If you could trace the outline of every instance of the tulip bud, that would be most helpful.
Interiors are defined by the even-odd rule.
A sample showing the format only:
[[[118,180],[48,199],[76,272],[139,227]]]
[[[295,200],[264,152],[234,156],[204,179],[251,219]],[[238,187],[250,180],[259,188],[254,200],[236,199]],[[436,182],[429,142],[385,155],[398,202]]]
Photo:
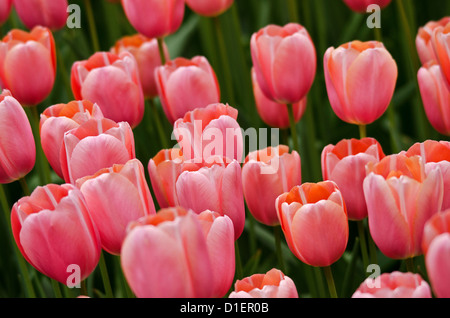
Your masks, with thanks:
[[[437,297],[442,298],[450,298],[450,277],[448,269],[450,266],[450,233],[447,232],[439,235],[431,241],[429,248],[425,257],[425,261],[428,275],[433,289]]]
[[[38,25],[43,26],[53,30],[59,30],[65,26],[68,15],[67,9],[68,5],[68,0],[14,0],[14,7],[20,20],[24,23],[27,28],[31,29]]]
[[[424,26],[419,28],[415,41],[417,52],[420,60],[423,65],[431,61],[437,61],[437,57],[434,51],[432,40],[432,36],[434,31],[437,27],[444,26],[450,21],[450,17],[444,17],[437,21],[431,21],[427,22]]]
[[[0,3],[0,25],[3,25],[8,19],[10,15],[12,8],[13,4],[13,0],[5,0]]]
[[[343,0],[346,5],[352,10],[359,13],[363,13],[367,12],[367,8],[371,5],[377,5],[381,7],[379,8],[383,8],[390,4],[391,0]]]
[[[200,15],[205,16],[211,17],[213,16],[217,16],[221,14],[225,11],[229,9],[234,2],[234,0],[186,0],[186,4],[195,12]]]
[[[450,20],[443,26],[439,26],[434,29],[432,36],[432,42],[434,50],[437,60],[446,79],[447,87],[450,91]]]

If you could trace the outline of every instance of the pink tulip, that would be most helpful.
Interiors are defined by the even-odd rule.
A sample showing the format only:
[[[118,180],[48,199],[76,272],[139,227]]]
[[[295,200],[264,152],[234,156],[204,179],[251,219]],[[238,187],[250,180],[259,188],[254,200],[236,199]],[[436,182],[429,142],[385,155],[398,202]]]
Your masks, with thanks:
[[[446,81],[441,68],[435,61],[430,61],[420,68],[417,75],[420,92],[426,114],[429,121],[436,131],[444,135],[450,135],[450,91],[447,86]]]
[[[224,158],[220,164],[218,157],[215,161],[207,164],[203,163],[184,162],[181,173],[176,181],[176,193],[178,200],[180,206],[190,209],[197,213],[200,213],[205,210],[209,210],[217,212],[221,215],[227,215],[233,222],[235,239],[237,240],[243,232],[245,221],[245,207],[242,187],[241,166],[236,160],[229,162]]]
[[[377,162],[385,156],[380,144],[373,138],[364,138],[360,139],[343,139],[335,145],[327,145],[322,152],[322,174],[324,180],[332,180],[337,184],[344,198],[346,204],[349,220],[361,220],[367,217],[367,208],[364,196],[363,187],[363,182],[366,175],[365,165],[369,162]]]
[[[91,119],[82,124],[77,128],[71,130],[65,133],[60,157],[61,159],[61,167],[65,182],[74,184],[79,178],[95,174],[98,170],[111,167],[115,164],[124,164],[129,160],[135,158],[135,150],[133,133],[129,124],[125,122],[116,123],[113,121],[105,118],[103,119]]]
[[[426,256],[430,245],[435,238],[441,234],[446,233],[450,233],[450,209],[444,210],[443,211],[432,216],[425,224],[423,233],[422,246],[423,252]]]
[[[49,95],[53,88],[56,74],[56,56],[54,39],[50,30],[41,26],[37,26],[29,32],[17,29],[13,29],[5,36],[0,44],[0,77],[2,87],[10,90],[13,96],[24,106],[34,106],[41,102]]]
[[[119,54],[124,51],[130,52],[136,58],[140,76],[140,80],[145,98],[152,98],[158,95],[154,73],[155,68],[161,65],[161,59],[158,47],[157,39],[151,39],[146,37],[141,34],[137,34],[135,35],[123,37],[117,41],[115,45],[111,50],[112,53]],[[163,43],[166,60],[170,59],[167,46]]]
[[[278,196],[301,184],[301,160],[299,154],[295,151],[289,152],[289,147],[284,145],[280,145],[276,147],[269,147],[261,150],[250,152],[247,156],[242,168],[242,177],[244,197],[249,210],[256,220],[266,225],[272,226],[280,224],[275,206],[275,202]]]
[[[363,42],[357,41],[353,41],[342,45],[336,49],[333,47],[328,48],[324,56],[324,67],[326,86],[330,103],[333,110],[340,119],[348,123],[361,125],[370,124],[381,116],[386,110],[392,98],[395,88],[398,72],[396,62],[381,42],[373,41]]]
[[[132,54],[128,52],[123,52],[118,55],[108,52],[96,52],[87,60],[75,62],[72,67],[71,78],[72,91],[76,99],[86,99],[98,104],[101,109],[104,116],[117,122],[127,121],[133,129],[142,121],[144,110],[144,97],[140,81],[137,63]]]
[[[139,160],[135,159],[131,159],[127,163],[119,165],[114,165],[109,168],[100,169],[96,174],[78,179],[76,185],[80,189],[86,200],[91,216],[99,231],[101,241],[103,249],[109,253],[119,255],[123,240],[126,234],[126,228],[129,222],[137,220],[141,217],[156,213],[152,197],[145,178],[145,172],[143,166]]]
[[[423,229],[427,220],[440,211],[442,205],[443,191],[443,180],[441,170],[436,168],[426,172],[422,159],[418,156],[407,157],[403,154],[396,154],[384,157],[377,163],[368,163],[367,168],[368,174],[363,183],[364,193],[368,209],[368,221],[371,235],[378,248],[388,257],[395,259],[406,259],[422,254],[422,245]]]
[[[28,174],[33,168],[35,164],[36,154],[36,150],[34,138],[29,120],[22,106],[11,94],[8,90],[3,90],[0,96],[0,184],[12,182],[21,178]]]
[[[174,124],[173,133],[183,153],[184,159],[192,159],[201,161],[207,161],[212,157],[216,156],[223,157],[241,162],[243,154],[243,137],[241,128],[237,121],[238,110],[226,104],[217,103],[219,104],[210,104],[203,108],[197,108],[192,111],[186,113],[184,117],[177,120]]]
[[[440,298],[450,298],[450,277],[448,269],[450,268],[450,233],[447,232],[439,235],[431,241],[430,245],[425,258],[427,270],[431,285],[436,296]]]
[[[250,45],[253,64],[256,75],[257,81],[261,89],[268,98],[279,103],[285,104],[289,103],[291,104],[299,102],[306,96],[312,85],[316,71],[316,54],[315,47],[306,29],[301,25],[294,23],[290,23],[284,26],[268,25],[252,35]]]
[[[13,0],[5,0],[0,2],[0,25],[3,25],[8,19],[12,10]]]
[[[179,57],[167,62],[165,65],[157,67],[155,71],[158,92],[163,108],[168,120],[172,124],[178,119],[183,117],[188,112],[197,108],[206,107],[207,105],[220,102],[220,87],[215,72],[206,58],[202,56],[196,56],[189,60],[185,58]]]
[[[374,279],[370,277],[365,280],[359,287],[352,296],[352,298],[431,298],[431,290],[429,284],[418,274],[395,271],[391,273],[384,273]]]
[[[278,215],[288,246],[295,256],[308,265],[324,267],[332,264],[338,260],[343,254],[346,248],[349,235],[349,231],[347,213],[344,201],[341,193],[335,183],[331,181],[324,181],[316,183],[306,183],[293,187],[289,192],[285,192],[276,199],[276,206]]]
[[[132,26],[140,33],[149,38],[161,38],[171,34],[178,30],[184,18],[185,4],[185,0],[122,0],[123,8],[128,19]]]
[[[79,266],[80,282],[88,277],[96,267],[101,253],[100,241],[97,229],[91,220],[86,203],[81,193],[75,186],[68,184],[59,185],[51,184],[37,187],[30,196],[24,197],[15,203],[12,209],[11,220],[13,235],[19,249],[26,260],[41,273],[66,285],[71,273],[69,266]]]
[[[434,50],[437,60],[446,79],[447,86],[450,91],[450,20],[443,26],[439,26],[434,29],[432,36],[432,42]]]
[[[424,26],[420,27],[416,36],[415,42],[418,55],[420,60],[423,65],[431,61],[438,61],[433,47],[432,40],[432,36],[435,29],[440,26],[444,26],[450,21],[450,17],[444,17],[437,21],[431,21],[427,22]]]
[[[68,13],[67,9],[68,5],[68,0],[14,0],[14,7],[20,19],[25,25],[27,28],[31,29],[36,26],[44,26],[55,31],[61,29],[66,25],[66,21],[68,17]]]
[[[288,109],[286,104],[281,104],[277,103],[266,97],[260,88],[256,79],[256,75],[252,67],[252,75],[253,91],[255,99],[256,106],[258,113],[263,121],[268,125],[272,127],[284,128],[288,128],[290,125],[289,120]],[[307,96],[299,102],[293,104],[294,118],[295,122],[299,121],[303,115],[307,105]]]
[[[103,115],[98,105],[92,103],[92,102],[84,100],[85,101],[72,101],[66,104],[56,104],[46,108],[41,114],[40,119],[40,137],[43,150],[52,168],[60,178],[64,178],[60,165],[60,154],[65,132],[78,127],[82,123],[92,118],[102,119]]]
[[[225,290],[227,285],[231,285],[232,279],[229,278],[231,270],[234,265],[234,256],[232,226],[229,218],[214,215],[214,221],[207,220],[207,216],[199,215],[181,207],[161,209],[154,215],[142,218],[130,224],[128,233],[123,243],[121,255],[122,269],[131,288],[137,297],[158,298],[196,298],[219,297],[216,293]],[[206,222],[213,222],[207,226]],[[222,271],[221,275],[216,275]]]
[[[377,5],[381,7],[379,8],[383,8],[390,4],[391,0],[343,0],[346,5],[352,10],[359,13],[365,13],[367,10],[368,6],[373,5]]]
[[[446,141],[426,140],[427,141],[414,143],[404,154],[407,156],[413,156],[417,155],[420,156],[425,164],[425,171],[427,172],[437,167],[441,170],[443,178],[443,200],[441,210],[445,210],[450,208],[450,142]]]
[[[230,8],[234,2],[234,0],[186,0],[186,3],[190,8],[192,10],[198,14],[204,16],[212,17],[213,16],[217,16],[221,14]]]
[[[240,280],[236,281],[234,290],[230,293],[229,298],[298,298],[298,293],[295,284],[291,278],[283,274],[280,270],[274,268],[264,274],[255,274]]]

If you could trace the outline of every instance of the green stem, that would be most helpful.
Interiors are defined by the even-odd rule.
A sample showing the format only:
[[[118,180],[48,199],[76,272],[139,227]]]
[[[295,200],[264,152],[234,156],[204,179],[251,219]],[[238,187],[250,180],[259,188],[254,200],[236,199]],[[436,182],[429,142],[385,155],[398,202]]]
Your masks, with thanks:
[[[23,192],[23,193],[25,196],[29,196],[31,193],[27,183],[25,179],[25,177],[19,179],[19,182],[22,188]]]
[[[113,294],[106,264],[104,256],[104,252],[102,250],[101,255],[99,262],[100,269],[103,282],[105,290],[105,294],[107,298],[113,298]]]
[[[327,282],[331,298],[338,298],[334,281],[330,265],[325,267],[323,267],[323,269]]]
[[[284,274],[288,274],[284,271],[286,270],[282,253],[281,238],[281,227],[279,226],[274,226],[274,233],[276,249],[277,256],[279,264],[279,268]]]
[[[237,240],[235,243],[235,250],[236,268],[236,275],[238,279],[242,279],[243,277],[243,269],[242,264],[239,247],[238,242]]]
[[[89,25],[89,29],[93,48],[95,53],[96,52],[100,51],[100,47],[96,28],[94,16],[92,7],[91,2],[91,0],[84,0],[84,4],[86,8],[87,16]]]
[[[366,238],[365,233],[365,229],[364,224],[362,220],[356,221],[357,223],[358,235],[360,242],[361,253],[363,261],[364,269],[366,269],[369,265],[369,254],[368,254]]]
[[[366,125],[362,124],[361,124],[358,126],[359,128],[360,139],[366,138],[367,136],[367,132]]]
[[[169,144],[167,140],[166,135],[162,126],[161,119],[160,121],[158,109],[153,99],[149,99],[148,101],[152,112],[153,114],[153,119],[159,134],[162,145],[165,149],[169,147]]]
[[[158,48],[161,61],[162,66],[163,65],[166,64],[166,56],[164,50],[164,38],[160,37],[158,39],[157,37]]]
[[[415,268],[414,261],[412,257],[405,259],[406,268],[408,272],[415,273]]]
[[[288,109],[289,119],[291,134],[292,139],[293,143],[293,149],[300,153],[298,141],[298,137],[296,127],[296,123],[294,115],[293,105],[289,103],[290,104],[286,104],[286,105]]]
[[[369,231],[368,236],[368,244],[369,248],[370,260],[372,264],[378,264],[377,253],[377,248],[375,243]]]
[[[60,289],[59,282],[53,279],[51,279],[51,281],[54,293],[56,298],[62,298],[62,294]]]

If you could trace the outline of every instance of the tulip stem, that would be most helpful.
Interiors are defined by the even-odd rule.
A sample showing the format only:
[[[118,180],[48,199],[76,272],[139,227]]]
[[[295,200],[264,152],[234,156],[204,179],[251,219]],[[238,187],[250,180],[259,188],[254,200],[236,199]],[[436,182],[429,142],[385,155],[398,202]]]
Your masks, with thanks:
[[[161,61],[161,65],[165,65],[166,63],[166,59],[164,51],[164,38],[160,37],[158,37],[157,40],[159,53]]]
[[[360,242],[361,253],[363,261],[364,267],[366,270],[369,265],[369,254],[368,254],[366,238],[365,233],[364,224],[362,220],[357,220],[358,235]]]
[[[239,248],[238,241],[235,241],[235,249],[236,267],[236,274],[238,279],[242,279],[243,277],[243,271],[241,258]]]
[[[323,269],[327,282],[331,298],[338,298],[334,281],[332,273],[331,268],[330,266],[324,266]]]
[[[105,294],[107,298],[113,298],[113,294],[109,277],[107,269],[103,251],[102,250],[99,262],[100,269],[103,282],[105,289]]]
[[[294,114],[293,105],[289,103],[285,105],[288,107],[289,120],[291,132],[291,135],[293,143],[293,149],[299,152],[298,137],[296,129],[296,124]]]
[[[360,124],[359,127],[359,131],[360,139],[366,138],[367,136],[367,132],[366,125],[362,124]]]
[[[156,105],[153,99],[149,99],[148,101],[151,109],[153,113],[153,119],[155,123],[157,129],[160,136],[160,141],[161,139],[162,143],[163,148],[168,148],[169,146],[164,130],[161,124],[161,121],[159,117],[159,113]]]
[[[58,281],[57,281],[53,279],[51,279],[51,281],[54,292],[56,298],[62,298],[62,294],[60,289]]]
[[[22,188],[23,192],[23,193],[25,196],[29,196],[31,193],[30,191],[27,183],[25,177],[19,179],[19,182]]]
[[[415,272],[415,268],[414,261],[412,257],[405,259],[406,268],[408,272],[414,273]]]
[[[94,52],[96,52],[100,51],[100,47],[98,38],[97,33],[94,16],[93,13],[91,2],[91,0],[84,0],[84,4],[86,8],[87,15],[89,26],[90,34]]]
[[[275,227],[274,225],[274,234],[276,247],[276,251],[279,263],[280,268],[279,268],[284,274],[288,274],[284,271],[286,270],[282,253],[281,238],[281,227],[276,225]]]

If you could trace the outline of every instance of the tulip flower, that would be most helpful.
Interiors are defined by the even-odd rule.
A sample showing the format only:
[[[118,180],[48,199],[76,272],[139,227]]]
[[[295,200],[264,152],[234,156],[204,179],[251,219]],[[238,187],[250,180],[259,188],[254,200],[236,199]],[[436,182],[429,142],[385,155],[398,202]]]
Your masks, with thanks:
[[[234,265],[233,234],[231,220],[225,216],[211,215],[213,219],[195,213],[190,210],[180,207],[159,210],[155,215],[145,217],[131,223],[128,228],[128,233],[122,245],[121,260],[123,272],[131,288],[137,297],[156,298],[197,298],[220,297],[216,292],[223,292],[231,283],[230,274]],[[219,241],[221,241],[220,253],[217,254]],[[222,240],[216,241],[220,236]],[[218,263],[222,260],[222,264]]]
[[[31,29],[38,25],[43,26],[53,30],[58,30],[63,28],[66,24],[68,13],[67,9],[68,5],[68,0],[13,0],[15,9],[19,18],[27,28]]]
[[[439,235],[431,241],[429,248],[425,257],[426,266],[431,285],[436,296],[440,298],[450,298],[450,277],[448,269],[450,266],[450,233],[447,232]]]
[[[191,59],[179,57],[165,63],[165,65],[157,67],[155,72],[158,93],[165,113],[168,120],[172,124],[178,119],[183,117],[189,111],[202,107],[206,107],[207,105],[220,102],[220,87],[215,72],[206,58],[202,56],[196,56]]]
[[[269,25],[252,34],[250,45],[253,65],[256,75],[257,81],[263,93],[270,99],[279,103],[286,104],[291,104],[299,102],[306,96],[312,85],[316,71],[316,52],[315,47],[306,29],[301,25],[294,23],[290,23],[284,26]]]
[[[233,221],[235,238],[237,240],[243,232],[245,221],[245,207],[242,186],[241,165],[235,160],[230,162],[224,158],[220,163],[219,157],[208,163],[202,163],[188,162],[183,164],[182,171],[177,180],[175,185],[177,198],[180,206],[190,209],[197,213],[200,213],[205,210],[209,210],[217,212],[221,215],[227,215]]]
[[[54,39],[50,30],[41,26],[37,26],[29,32],[17,29],[13,29],[5,36],[0,44],[0,77],[3,88],[10,90],[13,96],[24,106],[34,106],[41,102],[49,95],[53,88],[56,74],[56,56]]]
[[[372,123],[382,115],[386,110],[392,98],[395,88],[398,72],[396,62],[381,42],[373,41],[363,42],[357,41],[353,41],[342,45],[337,48],[331,47],[326,50],[324,57],[324,67],[326,86],[329,99],[332,108],[336,115],[342,120],[351,124],[364,125]]]
[[[141,217],[156,213],[152,197],[145,178],[145,172],[141,162],[137,159],[132,159],[124,164],[116,164],[109,168],[100,169],[95,175],[83,177],[77,180],[76,184],[84,196],[92,218],[98,229],[103,249],[109,253],[119,255],[122,243],[126,233],[126,228],[129,222],[137,220]]]
[[[368,6],[373,5],[377,5],[381,7],[379,8],[384,8],[390,4],[391,0],[343,0],[346,5],[352,10],[359,13],[363,13],[367,12],[367,10]]]
[[[0,96],[0,183],[3,184],[12,182],[21,178],[28,174],[34,168],[36,157],[36,150],[34,138],[29,120],[22,106],[11,94],[8,90],[3,90]]]
[[[252,78],[253,90],[257,111],[262,120],[268,125],[272,127],[284,128],[288,128],[290,125],[289,118],[288,109],[286,104],[281,104],[273,101],[265,96],[260,87],[256,79],[256,75],[253,67],[252,69]],[[307,96],[299,102],[293,104],[294,120],[296,123],[300,120],[303,115],[307,105]]]
[[[157,39],[151,39],[146,37],[141,34],[135,34],[135,35],[123,37],[116,42],[115,46],[111,48],[111,52],[118,55],[124,51],[128,51],[135,57],[140,75],[140,80],[144,94],[144,97],[148,98],[152,98],[158,95],[154,73],[155,68],[161,65],[161,59],[158,47]],[[170,59],[167,46],[163,43],[166,61]]]
[[[403,272],[395,271],[391,273],[384,273],[374,279],[370,277],[365,280],[353,294],[351,298],[431,298],[431,289],[429,285],[420,275],[409,272]]]
[[[89,101],[85,100],[83,101],[72,101],[66,104],[60,103],[48,107],[41,113],[40,120],[40,133],[41,143],[44,153],[52,168],[59,177],[63,179],[64,178],[60,164],[60,155],[63,142],[64,134],[68,131],[77,127],[84,122],[92,118],[102,119],[103,115],[98,105],[94,104]]]
[[[82,194],[76,187],[70,184],[57,185],[52,183],[42,187],[38,186],[29,196],[22,198],[14,204],[11,214],[11,223],[14,238],[21,253],[30,264],[43,274],[63,284],[67,284],[71,273],[69,266],[78,266],[79,280],[81,281],[88,277],[96,267],[100,257],[101,250],[100,241],[97,229],[90,218],[87,206]]]
[[[0,3],[0,25],[3,25],[8,19],[10,15],[12,8],[13,4],[13,0],[5,0]]]
[[[422,159],[418,156],[408,157],[402,153],[384,157],[377,163],[367,163],[367,175],[363,184],[364,193],[368,209],[368,220],[370,232],[375,243],[384,255],[394,259],[407,259],[422,254],[422,245],[423,229],[426,221],[441,210],[443,194],[443,182],[442,173],[438,167],[426,172]]]
[[[183,158],[182,152],[176,148],[170,149],[163,149],[157,153],[154,157],[149,160],[148,166],[148,170],[152,187],[157,201],[161,209],[162,208],[173,207],[179,205],[176,193],[176,181],[182,170]]]
[[[298,298],[298,293],[295,284],[291,278],[283,274],[280,270],[274,268],[264,274],[254,274],[241,280],[237,280],[234,287],[234,290],[230,293],[229,298]]]
[[[189,7],[193,11],[200,15],[210,17],[217,16],[221,14],[230,8],[234,2],[234,0],[186,0],[186,3]]]
[[[429,121],[435,130],[444,135],[450,136],[450,92],[441,68],[435,61],[430,61],[420,68],[417,74],[418,82],[421,96],[426,114]]]
[[[280,224],[275,206],[275,202],[278,196],[301,184],[301,160],[299,154],[295,151],[289,152],[289,147],[284,145],[280,145],[276,147],[268,147],[261,150],[250,152],[247,156],[243,165],[242,170],[243,194],[249,210],[256,220],[266,225],[272,226]]]
[[[87,60],[75,62],[72,66],[71,79],[72,90],[76,100],[80,100],[85,99],[98,104],[101,109],[104,116],[117,122],[127,121],[133,129],[142,121],[144,110],[144,97],[140,81],[138,67],[135,59],[131,53],[127,52],[123,52],[118,55],[108,52],[96,52]]]
[[[450,17],[444,17],[437,21],[431,21],[427,22],[424,26],[420,27],[416,36],[415,41],[417,52],[420,60],[423,65],[429,62],[434,61],[438,61],[433,47],[432,40],[432,36],[435,29],[440,26],[444,26],[450,21]]]
[[[343,197],[336,184],[331,181],[324,181],[316,183],[305,183],[295,186],[291,190],[280,195],[276,200],[276,208],[283,232],[289,247],[293,254],[303,262],[312,266],[328,267],[339,259],[343,254],[347,245],[349,234],[348,220],[346,208]]]
[[[438,62],[446,79],[447,86],[450,91],[450,20],[443,26],[439,26],[433,31],[432,38],[432,42],[435,54],[437,58],[437,62]]]
[[[340,141],[335,145],[330,144],[325,147],[322,152],[322,171],[323,179],[334,181],[338,186],[344,198],[346,205],[349,220],[361,220],[367,217],[367,208],[364,196],[363,187],[363,182],[366,176],[365,165],[370,162],[377,162],[385,156],[380,144],[373,138],[364,138],[360,139],[344,139]]]
[[[197,108],[186,113],[184,117],[177,120],[174,124],[173,133],[183,153],[184,159],[198,159],[200,162],[209,160],[212,156],[226,157],[231,160],[236,160],[241,162],[243,154],[243,136],[240,126],[237,121],[238,110],[226,104],[217,103],[208,105],[202,108]]]
[[[185,0],[122,0],[123,8],[128,19],[132,26],[141,34],[150,38],[161,38],[171,34],[178,30],[184,18],[185,4]]]
[[[422,246],[423,252],[426,256],[428,250],[431,243],[435,238],[441,234],[446,233],[450,233],[450,209],[444,210],[443,211],[432,216],[425,224],[423,232]]]
[[[446,141],[426,140],[427,141],[414,143],[406,152],[402,152],[407,156],[413,156],[417,155],[421,157],[425,164],[425,170],[429,171],[437,167],[440,169],[443,176],[443,200],[441,210],[445,210],[450,208],[450,142]]]
[[[105,118],[101,119],[91,119],[85,122],[78,127],[65,133],[62,147],[61,148],[61,167],[64,179],[68,183],[75,184],[76,180],[83,177],[95,174],[98,170],[111,167],[115,164],[124,164],[129,160],[135,158],[135,154],[134,137],[131,128],[127,122],[116,123],[108,119]]]

